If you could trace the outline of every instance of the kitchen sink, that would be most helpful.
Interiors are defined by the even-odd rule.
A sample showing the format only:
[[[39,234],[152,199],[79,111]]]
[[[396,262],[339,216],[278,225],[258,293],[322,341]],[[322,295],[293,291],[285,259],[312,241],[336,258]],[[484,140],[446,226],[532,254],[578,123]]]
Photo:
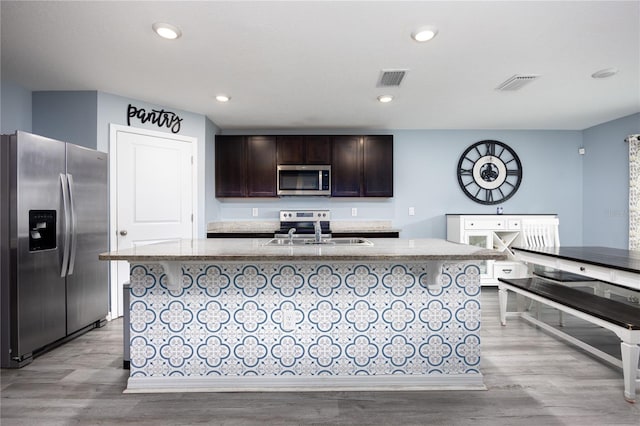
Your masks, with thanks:
[[[302,246],[315,245],[338,246],[373,246],[372,242],[364,238],[356,237],[332,238],[323,238],[320,242],[316,242],[314,238],[302,238],[298,237],[293,239],[285,238],[274,238],[265,243],[266,246]]]

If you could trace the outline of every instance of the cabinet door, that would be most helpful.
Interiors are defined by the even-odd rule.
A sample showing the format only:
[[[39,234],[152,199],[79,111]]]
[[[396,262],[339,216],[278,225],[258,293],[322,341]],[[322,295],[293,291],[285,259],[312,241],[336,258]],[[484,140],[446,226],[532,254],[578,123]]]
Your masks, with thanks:
[[[319,164],[324,165],[331,164],[331,138],[328,136],[304,135],[285,135],[277,137],[277,165],[290,165]]]
[[[331,138],[328,136],[305,136],[305,164],[309,164],[326,165],[331,164]]]
[[[304,141],[303,136],[291,135],[284,136],[277,136],[277,165],[297,165],[304,164]]]
[[[249,136],[247,139],[247,196],[252,197],[275,197],[277,192],[276,183],[276,136]]]
[[[362,196],[369,197],[393,197],[393,137],[389,135],[381,136],[365,136],[363,139],[363,161],[362,165],[363,171]]]
[[[216,136],[215,141],[215,179],[216,197],[242,197],[246,196],[246,164],[245,141],[243,136]]]
[[[489,249],[493,249],[493,232],[489,231],[468,231],[464,233],[464,243],[474,246]],[[481,279],[487,279],[492,278],[492,269],[493,261],[482,260],[478,262],[480,267]]]
[[[332,196],[337,197],[359,197],[361,193],[361,152],[360,145],[362,142],[362,138],[358,136],[335,136],[332,140]]]

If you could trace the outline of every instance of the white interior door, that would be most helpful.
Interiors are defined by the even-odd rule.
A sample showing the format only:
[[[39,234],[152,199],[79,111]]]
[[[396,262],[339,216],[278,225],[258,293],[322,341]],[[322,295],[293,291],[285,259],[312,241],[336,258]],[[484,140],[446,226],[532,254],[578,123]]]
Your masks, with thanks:
[[[194,217],[195,213],[196,176],[195,167],[196,139],[164,133],[113,125],[111,133],[111,144],[110,151],[112,163],[111,192],[112,209],[111,226],[112,231],[111,250],[119,250],[157,242],[194,238],[196,230]],[[111,318],[121,316],[123,311],[122,294],[122,285],[129,280],[129,263],[124,262],[112,262]]]

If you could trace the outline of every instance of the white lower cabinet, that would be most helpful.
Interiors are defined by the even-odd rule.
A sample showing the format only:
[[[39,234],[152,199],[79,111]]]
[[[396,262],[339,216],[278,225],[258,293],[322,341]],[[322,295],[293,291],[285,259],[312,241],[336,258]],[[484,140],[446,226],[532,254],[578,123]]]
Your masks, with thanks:
[[[507,253],[509,259],[505,261],[484,261],[480,263],[482,285],[497,285],[497,279],[506,277],[515,278],[522,278],[527,276],[528,272],[526,264],[514,260],[515,258],[511,247],[536,247],[555,246],[559,245],[558,227],[559,221],[557,215],[479,215],[447,214],[447,240],[501,251]]]

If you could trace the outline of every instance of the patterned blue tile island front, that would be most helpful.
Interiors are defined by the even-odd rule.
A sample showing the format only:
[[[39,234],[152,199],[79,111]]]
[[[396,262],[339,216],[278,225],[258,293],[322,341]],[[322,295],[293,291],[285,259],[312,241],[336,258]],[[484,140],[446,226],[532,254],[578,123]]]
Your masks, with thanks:
[[[480,269],[475,263],[444,263],[439,287],[426,285],[428,262],[402,263],[376,262],[301,262],[266,262],[182,263],[182,287],[176,291],[167,289],[164,268],[158,263],[131,263],[130,329],[131,368],[128,391],[177,390],[381,389],[392,387],[400,389],[454,388],[483,388],[480,370]]]

